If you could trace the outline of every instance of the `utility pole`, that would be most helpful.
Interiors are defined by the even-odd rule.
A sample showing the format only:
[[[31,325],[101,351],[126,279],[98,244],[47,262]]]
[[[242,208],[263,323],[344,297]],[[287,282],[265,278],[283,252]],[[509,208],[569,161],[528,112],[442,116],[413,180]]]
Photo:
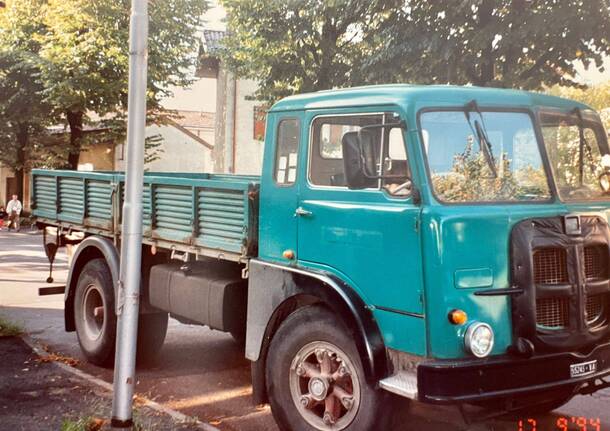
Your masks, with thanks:
[[[144,152],[146,116],[147,61],[148,17],[148,0],[132,0],[130,27],[130,37],[129,48],[130,52],[129,75],[127,148],[125,187],[125,197],[123,208],[121,258],[116,309],[118,321],[113,389],[112,424],[113,429],[122,429],[131,428],[133,424],[133,397],[136,380],[135,369],[140,291],[142,236],[142,198],[144,163]]]

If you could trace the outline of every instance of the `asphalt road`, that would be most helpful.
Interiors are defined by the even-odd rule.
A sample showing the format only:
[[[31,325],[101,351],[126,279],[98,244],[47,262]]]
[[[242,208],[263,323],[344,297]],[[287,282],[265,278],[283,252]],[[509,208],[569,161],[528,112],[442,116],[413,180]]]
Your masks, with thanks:
[[[138,370],[136,391],[162,404],[207,422],[223,430],[277,430],[268,406],[253,406],[251,402],[250,367],[242,352],[229,335],[202,327],[185,325],[171,319],[168,334],[157,365],[152,368]],[[75,333],[66,333],[63,329],[63,295],[38,297],[38,288],[47,286],[48,264],[41,245],[42,235],[29,232],[9,233],[4,230],[0,232],[0,314],[22,325],[32,337],[49,346],[50,350],[81,360],[79,368],[108,382],[112,382],[112,371],[87,364],[80,353]],[[588,396],[577,396],[571,402],[549,415],[531,418],[513,417],[466,424],[457,409],[405,404],[397,430],[442,430],[537,431],[566,430],[558,425],[565,417],[569,430],[610,431],[610,389]],[[59,251],[54,271],[55,285],[64,285],[67,274],[67,259],[64,251]],[[587,427],[580,426],[583,422],[575,418],[587,418]],[[599,427],[591,425],[599,418]]]

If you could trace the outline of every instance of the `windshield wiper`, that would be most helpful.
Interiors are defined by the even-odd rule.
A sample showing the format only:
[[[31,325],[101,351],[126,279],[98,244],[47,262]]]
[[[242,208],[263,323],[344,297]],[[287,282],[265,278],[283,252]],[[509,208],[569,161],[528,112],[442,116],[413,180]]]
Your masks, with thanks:
[[[584,155],[586,150],[589,160],[589,168],[592,174],[595,175],[595,165],[593,159],[592,151],[584,133],[584,123],[581,110],[578,106],[572,111],[576,116],[578,120],[579,138],[579,183],[582,187],[584,183]]]
[[[491,172],[493,178],[498,178],[495,162],[492,152],[492,146],[485,129],[484,125],[482,126],[476,119],[474,122],[474,130],[471,121],[470,112],[477,112],[483,122],[483,116],[475,100],[473,99],[464,106],[464,112],[468,123],[473,132],[476,136],[479,144],[480,149]]]

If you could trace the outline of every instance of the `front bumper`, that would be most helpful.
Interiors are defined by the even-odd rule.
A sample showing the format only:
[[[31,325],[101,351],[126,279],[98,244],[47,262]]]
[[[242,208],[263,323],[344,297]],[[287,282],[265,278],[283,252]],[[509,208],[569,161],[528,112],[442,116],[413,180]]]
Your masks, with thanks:
[[[504,398],[562,387],[583,384],[610,374],[610,342],[598,346],[586,356],[576,353],[562,353],[543,355],[526,359],[510,357],[495,357],[482,360],[442,360],[420,363],[417,369],[418,399],[423,402],[441,404],[467,403]],[[571,377],[570,366],[597,360],[597,370],[593,373],[578,377]]]

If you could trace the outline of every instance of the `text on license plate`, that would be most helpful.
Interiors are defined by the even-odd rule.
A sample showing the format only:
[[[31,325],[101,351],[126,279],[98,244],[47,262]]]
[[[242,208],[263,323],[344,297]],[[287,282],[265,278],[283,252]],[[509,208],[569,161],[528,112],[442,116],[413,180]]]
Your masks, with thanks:
[[[570,365],[570,372],[571,378],[584,376],[592,374],[597,371],[597,360],[592,361]]]

